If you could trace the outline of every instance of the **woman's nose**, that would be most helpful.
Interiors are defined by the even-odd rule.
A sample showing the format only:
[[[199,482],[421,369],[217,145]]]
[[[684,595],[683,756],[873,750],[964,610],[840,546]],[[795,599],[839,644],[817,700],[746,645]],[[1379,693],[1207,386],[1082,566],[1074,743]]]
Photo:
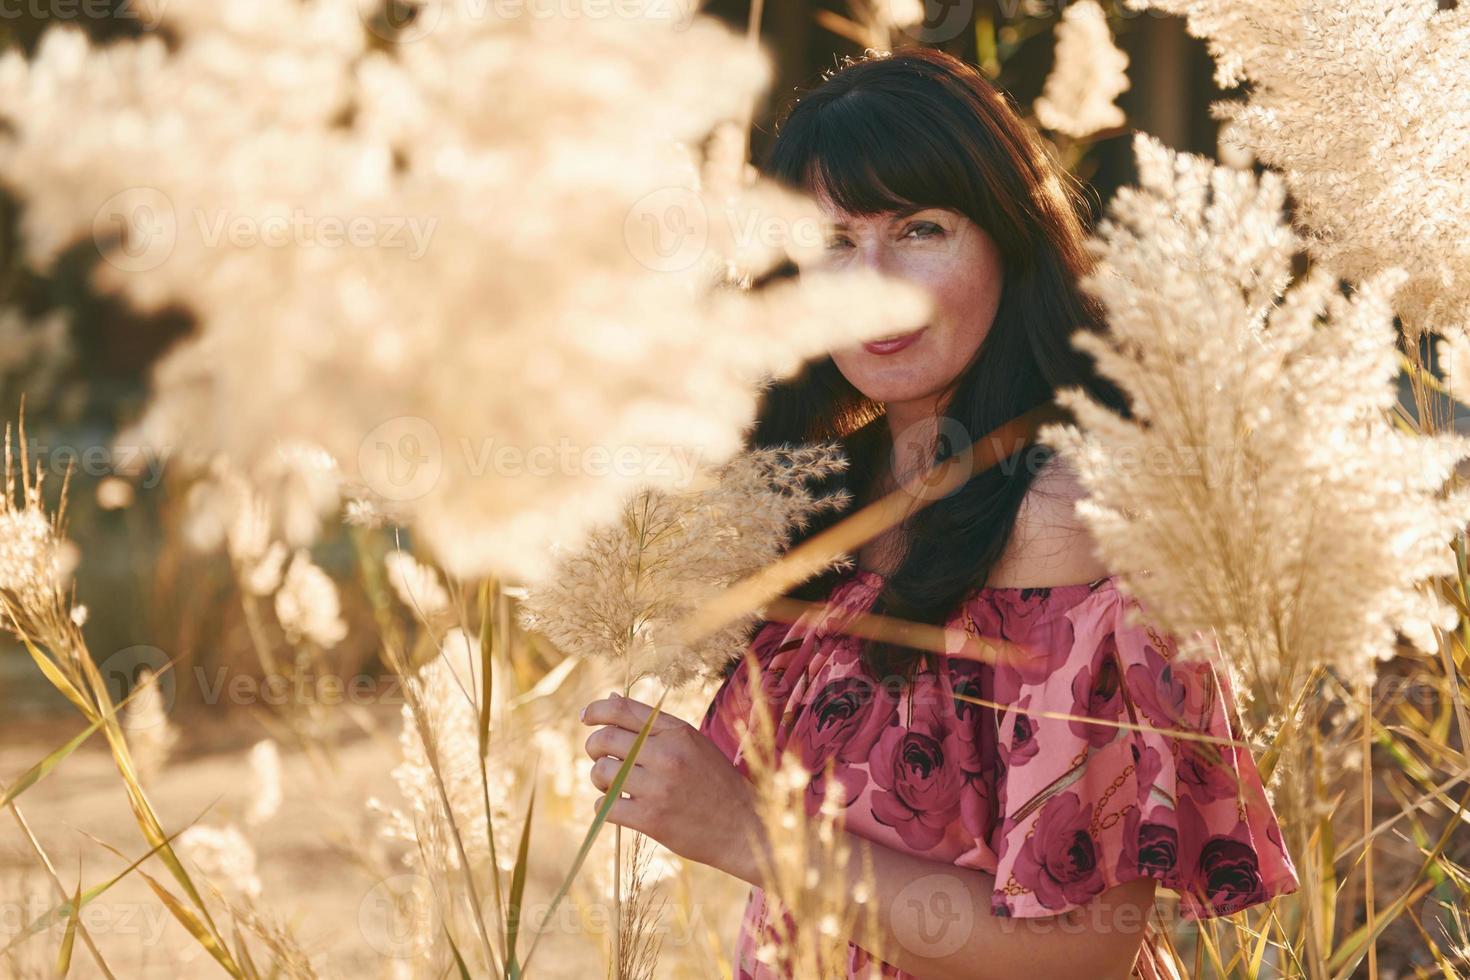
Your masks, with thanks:
[[[889,249],[882,243],[868,243],[859,248],[859,264],[863,267],[881,273],[892,273],[895,269]]]

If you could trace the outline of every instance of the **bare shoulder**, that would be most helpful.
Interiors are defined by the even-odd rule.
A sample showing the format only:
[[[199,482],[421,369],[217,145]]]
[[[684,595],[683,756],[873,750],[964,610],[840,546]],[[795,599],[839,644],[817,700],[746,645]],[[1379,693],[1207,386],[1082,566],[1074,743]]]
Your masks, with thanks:
[[[1076,512],[1076,503],[1087,496],[1087,491],[1075,469],[1059,456],[1052,458],[1033,480],[1018,514],[1015,528],[1002,561],[993,569],[988,584],[997,587],[1033,587],[1087,583],[1109,575],[1109,571],[1097,555],[1096,543],[1085,522]]]
[[[1066,458],[1058,455],[1051,458],[1037,474],[1032,483],[1027,501],[1049,501],[1064,497],[1070,502],[1084,498],[1087,494],[1087,490],[1075,468]]]

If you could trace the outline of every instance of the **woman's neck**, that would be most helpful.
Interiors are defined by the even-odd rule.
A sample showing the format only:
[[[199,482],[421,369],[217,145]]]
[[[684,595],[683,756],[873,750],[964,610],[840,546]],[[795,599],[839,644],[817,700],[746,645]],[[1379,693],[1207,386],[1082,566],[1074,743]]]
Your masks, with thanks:
[[[917,468],[913,463],[915,449],[907,448],[895,453],[891,438],[887,449],[878,460],[860,495],[859,506],[866,506],[884,498],[898,490],[905,479],[911,479]],[[879,533],[860,546],[856,554],[857,563],[863,568],[887,577],[895,569],[903,554],[903,526],[896,524]],[[914,433],[911,429],[908,434],[911,439]]]
[[[926,437],[931,441],[939,415],[940,401],[938,395],[925,398],[902,402],[892,401],[884,403],[884,415],[888,428],[891,445],[897,446],[904,442],[922,441]]]

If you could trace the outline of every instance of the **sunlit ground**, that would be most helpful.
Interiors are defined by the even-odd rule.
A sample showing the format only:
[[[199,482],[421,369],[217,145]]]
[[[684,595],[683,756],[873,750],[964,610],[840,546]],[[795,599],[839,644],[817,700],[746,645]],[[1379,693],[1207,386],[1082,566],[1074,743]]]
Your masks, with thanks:
[[[343,977],[393,976],[395,943],[382,909],[389,893],[333,842],[336,827],[356,818],[356,831],[370,837],[373,829],[366,799],[384,791],[385,769],[397,760],[367,735],[344,740],[339,782],[330,795],[320,791],[312,769],[300,755],[282,748],[283,799],[279,811],[253,831],[262,891],[259,902],[288,922],[311,958]],[[142,850],[113,761],[96,735],[52,775],[26,792],[20,809],[68,890],[75,887],[79,859],[86,888],[108,880],[126,865],[91,837],[136,857]],[[82,919],[116,977],[140,980],[222,975],[220,969],[134,873],[86,906]],[[172,758],[147,789],[168,830],[202,815],[205,824],[242,811],[248,803],[247,750],[263,733],[252,720],[192,722]],[[698,903],[695,918],[686,921],[671,891],[665,908],[663,952],[656,975],[670,979],[716,977],[733,941],[747,887],[722,873],[687,865]],[[0,825],[0,948],[12,940],[24,924],[60,902],[14,818],[7,813]],[[595,914],[565,908],[535,958],[550,977],[603,976],[598,943],[577,931],[604,930]],[[83,727],[70,718],[51,722],[32,721],[0,727],[0,771],[13,778]],[[580,829],[538,820],[533,837],[528,913],[556,886],[580,839]],[[0,978],[49,976],[65,934],[65,924],[56,924],[16,947],[14,964],[0,963]],[[70,977],[103,976],[77,939]],[[379,706],[371,711],[389,737],[397,731],[397,707]],[[161,883],[177,890],[166,874]]]

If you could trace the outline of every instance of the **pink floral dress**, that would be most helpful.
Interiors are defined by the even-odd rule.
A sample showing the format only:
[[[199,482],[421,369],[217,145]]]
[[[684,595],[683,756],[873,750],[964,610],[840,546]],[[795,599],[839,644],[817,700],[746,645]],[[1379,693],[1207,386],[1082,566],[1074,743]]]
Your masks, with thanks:
[[[796,623],[766,622],[750,646],[762,668],[760,684],[777,718],[777,748],[791,745],[814,776],[806,802],[813,813],[825,791],[823,769],[830,758],[843,794],[846,830],[883,846],[996,876],[989,909],[993,916],[1044,917],[1077,908],[1112,887],[1147,875],[1178,894],[1186,918],[1230,914],[1296,889],[1297,876],[1248,748],[1179,738],[1131,726],[1196,732],[1239,741],[1229,680],[1205,662],[1174,662],[1176,642],[1147,623],[1129,625],[1126,613],[1141,603],[1119,591],[1116,576],[1082,584],[1035,588],[986,587],[970,594],[947,625],[1001,644],[1006,653],[993,664],[955,653],[929,657],[913,685],[900,691],[876,683],[857,657],[862,640],[843,631],[844,622],[872,605],[885,581],[876,573],[857,568],[841,579],[823,607],[808,610]],[[752,707],[744,661],[716,692],[699,728],[747,775],[739,740]],[[762,889],[751,888],[735,949],[737,980],[767,980],[778,975],[754,956],[769,910]],[[850,943],[848,977],[913,977]],[[1134,972],[1156,977],[1165,969],[1148,932]],[[964,700],[958,694],[1003,706],[994,708]]]

